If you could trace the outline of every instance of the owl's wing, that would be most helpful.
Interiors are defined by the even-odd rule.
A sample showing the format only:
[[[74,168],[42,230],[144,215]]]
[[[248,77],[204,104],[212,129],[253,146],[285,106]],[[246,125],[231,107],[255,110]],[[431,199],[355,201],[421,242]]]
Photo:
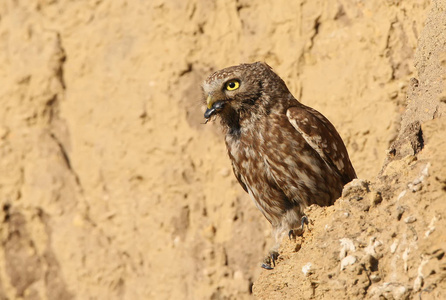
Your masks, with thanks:
[[[325,163],[338,172],[341,177],[344,184],[349,182],[356,177],[356,174],[351,163],[345,146],[341,138],[333,125],[321,114],[312,108],[302,105],[294,107],[290,107],[286,114],[290,123],[301,135],[306,141],[319,155],[325,162]]]
[[[236,166],[234,163],[234,161],[231,157],[232,166],[234,174],[237,179],[239,183],[245,191],[246,192],[248,193],[248,190],[246,185],[243,181],[241,177],[241,175]]]

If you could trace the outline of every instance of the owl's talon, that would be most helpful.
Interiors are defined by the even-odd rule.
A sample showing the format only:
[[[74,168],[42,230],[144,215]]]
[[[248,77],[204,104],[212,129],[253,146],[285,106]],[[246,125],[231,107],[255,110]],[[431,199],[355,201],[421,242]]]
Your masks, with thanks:
[[[275,263],[279,255],[279,253],[275,251],[271,251],[267,257],[265,258],[263,264],[262,263],[261,267],[268,270],[272,270],[275,265]],[[273,267],[271,265],[272,263]]]
[[[270,253],[271,260],[272,262],[274,267],[275,267],[275,263],[279,255],[279,253],[275,251],[274,251]]]
[[[308,231],[310,231],[309,226],[308,227],[309,222],[308,217],[304,215],[301,220],[301,227],[296,229],[291,229],[288,234],[290,240],[293,239],[294,239],[298,236],[302,236],[305,231],[305,223],[307,226]]]
[[[309,221],[307,216],[305,215],[304,215],[301,220],[301,224],[302,232],[304,232],[304,226],[306,223],[308,231],[310,231],[309,226]]]

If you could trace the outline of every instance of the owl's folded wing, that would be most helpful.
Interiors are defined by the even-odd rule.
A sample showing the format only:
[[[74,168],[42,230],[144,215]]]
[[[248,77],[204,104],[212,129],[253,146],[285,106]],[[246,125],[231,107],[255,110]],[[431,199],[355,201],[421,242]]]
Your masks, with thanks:
[[[302,106],[291,107],[288,109],[286,114],[290,123],[302,136],[306,141],[319,155],[325,162],[329,166],[337,171],[345,184],[356,178],[356,174],[352,166],[345,146],[341,138],[333,125],[321,114],[312,108],[301,105]]]

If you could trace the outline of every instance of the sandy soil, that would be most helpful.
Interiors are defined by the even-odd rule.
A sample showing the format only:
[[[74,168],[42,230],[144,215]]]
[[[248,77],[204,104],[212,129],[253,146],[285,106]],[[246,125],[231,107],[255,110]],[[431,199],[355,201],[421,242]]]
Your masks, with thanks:
[[[253,299],[339,298],[406,299],[446,299],[446,223],[446,155],[446,120],[446,54],[445,1],[360,1],[346,0],[253,2],[241,0],[193,1],[55,1],[49,0],[15,1],[9,0],[0,2],[0,259],[0,299]],[[310,229],[295,241],[284,241],[278,265],[272,272],[258,267],[270,243],[270,227],[233,177],[218,123],[204,124],[200,84],[210,71],[240,63],[261,60],[272,66],[300,101],[319,110],[333,122],[344,140],[360,179],[348,185],[334,207],[309,207]]]

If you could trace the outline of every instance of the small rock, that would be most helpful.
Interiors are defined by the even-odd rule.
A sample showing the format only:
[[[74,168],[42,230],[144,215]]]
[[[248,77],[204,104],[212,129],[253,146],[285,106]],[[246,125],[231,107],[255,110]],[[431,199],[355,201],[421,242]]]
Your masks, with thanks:
[[[355,252],[356,250],[355,246],[352,240],[347,238],[343,238],[339,240],[341,245],[340,255],[339,256],[341,260],[346,257],[348,252],[351,251],[351,252]]]
[[[370,278],[373,283],[377,283],[377,282],[381,281],[381,277],[380,276],[376,274],[372,274],[370,277]]]
[[[430,163],[427,163],[421,172],[421,175],[417,178],[411,183],[408,184],[408,188],[413,192],[417,192],[417,191],[421,190],[422,186],[421,184],[424,180],[425,178],[429,176],[429,172]]]
[[[413,288],[414,292],[416,292],[420,291],[420,290],[424,283],[424,280],[422,276],[418,276],[414,281],[414,285]]]
[[[341,271],[345,269],[348,265],[350,265],[354,264],[357,260],[355,256],[350,255],[348,256],[347,256],[341,260],[341,265],[340,267]]]
[[[410,252],[410,249],[408,248],[406,248],[402,256],[403,262],[404,263],[403,268],[406,273],[408,270],[408,260]]]
[[[435,231],[435,224],[437,220],[438,219],[434,216],[431,221],[429,225],[428,226],[429,229],[425,232],[425,237],[428,237],[431,233]]]
[[[374,237],[372,237],[371,239],[370,237],[369,245],[364,249],[365,253],[374,256],[376,256],[376,253],[375,248],[381,246],[382,244],[382,242],[378,240]]]
[[[416,222],[417,218],[416,220],[416,217],[412,216],[409,216],[405,218],[404,221],[406,224],[410,224]]]
[[[399,240],[397,238],[392,244],[390,247],[390,251],[393,255],[395,253],[397,248],[399,244]]]

